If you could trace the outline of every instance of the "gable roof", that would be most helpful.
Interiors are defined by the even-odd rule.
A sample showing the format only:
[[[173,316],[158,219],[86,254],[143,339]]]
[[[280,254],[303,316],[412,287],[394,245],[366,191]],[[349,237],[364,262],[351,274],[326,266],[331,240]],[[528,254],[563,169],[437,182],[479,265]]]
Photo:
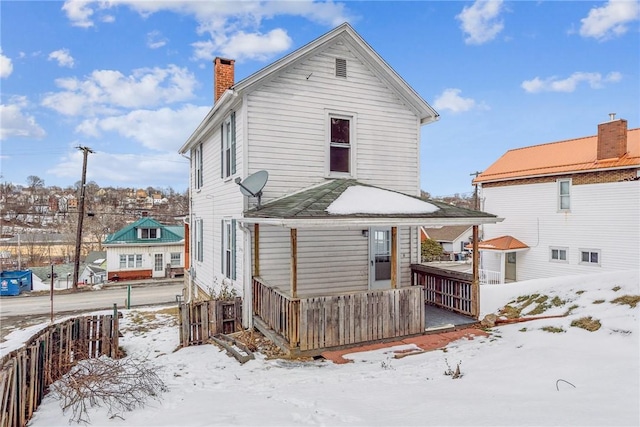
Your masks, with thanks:
[[[458,225],[456,226],[446,226],[435,228],[425,227],[421,227],[429,238],[441,242],[452,242],[459,238],[471,228],[471,225]]]
[[[516,149],[508,151],[487,169],[473,180],[474,183],[490,182],[549,175],[557,175],[602,170],[640,167],[640,128],[627,130],[627,153],[619,158],[597,160],[597,135]]]
[[[253,208],[245,211],[243,223],[260,223],[292,227],[308,227],[371,226],[418,225],[429,224],[473,224],[494,223],[500,221],[495,215],[477,211],[455,207],[445,203],[424,200],[397,192],[364,184],[352,179],[333,179],[319,185],[307,188],[263,205],[261,209]],[[350,189],[359,189],[363,188],[372,190],[363,194],[376,194],[364,203],[360,197],[364,192]],[[384,201],[394,199],[393,206]]]
[[[230,89],[226,90],[196,129],[179,150],[179,153],[185,153],[198,141],[198,137],[206,130],[208,124],[217,113],[224,114],[230,109],[231,104],[245,92],[249,91],[286,67],[304,60],[339,39],[349,44],[369,66],[377,72],[377,76],[387,83],[405,101],[406,105],[413,109],[423,125],[438,120],[439,114],[392,68],[382,58],[349,24],[345,22],[332,30],[233,85]]]
[[[103,245],[124,244],[154,244],[177,243],[184,240],[184,228],[171,226],[166,226],[149,217],[144,217],[130,224],[108,236],[103,243]],[[137,231],[140,228],[159,228],[162,230],[158,239],[139,239]]]

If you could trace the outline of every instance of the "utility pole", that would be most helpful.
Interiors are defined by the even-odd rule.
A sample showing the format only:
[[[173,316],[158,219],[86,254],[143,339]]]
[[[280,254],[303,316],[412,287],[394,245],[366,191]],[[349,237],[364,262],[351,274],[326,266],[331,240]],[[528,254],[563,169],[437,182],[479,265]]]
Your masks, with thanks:
[[[475,210],[479,210],[478,188],[478,187],[477,183],[474,183],[475,190],[474,191],[474,208]],[[482,173],[482,171],[477,171],[475,172],[470,174],[470,176],[472,176],[476,177]]]
[[[472,232],[473,245],[472,254],[472,312],[475,318],[478,319],[480,314],[480,307],[479,276],[479,229],[478,225],[472,225]],[[479,210],[478,189],[477,183],[474,183],[475,188],[474,195],[474,208],[477,212]],[[477,171],[469,175],[476,177],[483,172]]]
[[[93,152],[89,147],[77,146],[78,149],[83,151],[83,166],[80,193],[80,199],[76,240],[74,272],[72,287],[73,291],[77,291],[79,275],[79,269],[80,255],[82,240],[82,230],[84,214],[85,200],[85,193],[86,171],[88,154]]]

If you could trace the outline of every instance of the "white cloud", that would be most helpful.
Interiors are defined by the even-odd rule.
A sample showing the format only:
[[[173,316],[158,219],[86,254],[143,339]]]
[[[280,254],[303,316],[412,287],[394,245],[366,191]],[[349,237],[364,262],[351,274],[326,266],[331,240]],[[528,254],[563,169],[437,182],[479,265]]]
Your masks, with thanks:
[[[38,124],[33,116],[23,111],[28,105],[27,98],[23,96],[11,98],[10,104],[0,104],[0,140],[2,140],[13,137],[40,138],[44,137],[46,133]]]
[[[162,37],[162,35],[159,31],[155,30],[150,32],[147,35],[147,46],[152,49],[156,49],[165,46],[167,42],[166,38]]]
[[[97,150],[89,156],[87,164],[87,180],[99,182],[103,181],[118,182],[125,186],[135,185],[142,182],[155,186],[175,187],[177,182],[185,182],[186,188],[185,176],[188,176],[188,161],[175,152],[169,153],[111,154]],[[78,175],[78,170],[82,170],[83,154],[78,150],[73,150],[45,173],[75,181]]]
[[[604,40],[620,36],[628,31],[628,24],[640,18],[640,3],[634,0],[611,0],[604,5],[605,6],[592,8],[587,17],[581,20],[580,35],[584,37],[592,37],[599,40]]]
[[[281,29],[275,29],[266,34],[238,32],[234,34],[227,40],[223,43],[218,44],[211,41],[197,42],[192,45],[194,48],[194,57],[198,59],[209,59],[216,56],[216,52],[227,58],[233,58],[239,61],[244,59],[261,60],[266,60],[278,53],[289,49],[292,43],[291,39],[285,31]]]
[[[121,109],[129,109],[149,107],[183,101],[193,98],[197,82],[195,76],[185,68],[170,65],[166,68],[147,68],[134,70],[131,75],[126,76],[118,71],[108,70],[96,70],[88,77],[83,80],[72,78],[56,79],[56,85],[63,90],[59,92],[46,94],[41,104],[62,114],[72,116],[76,115],[115,114]]]
[[[503,23],[499,16],[503,9],[503,0],[476,0],[472,6],[468,7],[464,7],[462,11],[456,18],[461,21],[461,27],[463,31],[468,36],[464,39],[466,44],[481,44],[493,40],[504,27]]]
[[[560,79],[554,76],[544,79],[537,77],[533,79],[524,81],[521,86],[527,93],[552,92],[574,92],[579,84],[583,82],[587,83],[590,87],[595,89],[602,88],[605,83],[616,83],[622,79],[621,73],[617,72],[612,72],[603,77],[600,73],[575,72],[570,76],[564,79]]]
[[[435,98],[433,106],[436,110],[448,110],[457,113],[478,109],[486,110],[490,108],[483,103],[477,103],[473,98],[464,98],[460,95],[462,90],[455,88],[448,88],[443,91],[443,93]]]
[[[2,54],[2,50],[0,47],[0,78],[6,78],[10,76],[13,70],[13,67],[12,60],[8,57]]]
[[[137,110],[124,115],[110,117],[102,119],[89,119],[84,121],[76,128],[76,132],[95,137],[99,136],[101,132],[115,132],[123,136],[139,142],[146,148],[163,151],[175,151],[177,146],[186,140],[192,130],[196,128],[209,111],[211,106],[201,106],[187,105],[177,110],[162,108],[158,110]]]
[[[260,31],[262,21],[280,15],[301,17],[320,24],[334,26],[340,23],[351,20],[345,4],[332,1],[315,1],[311,0],[285,1],[185,1],[176,0],[156,1],[123,0],[107,2],[101,1],[79,1],[67,0],[63,8],[73,25],[87,27],[95,25],[93,17],[94,13],[104,14],[106,10],[117,6],[128,7],[145,17],[157,12],[166,11],[194,17],[197,23],[197,34],[207,36],[207,39],[197,41],[192,44],[194,51],[193,58],[210,60],[218,54],[226,56],[234,55],[234,59],[247,58],[265,60],[276,54],[289,49],[291,41],[284,29],[276,28],[265,34]],[[230,41],[242,42],[242,48],[229,49]]]
[[[59,66],[64,67],[73,68],[74,64],[74,58],[70,54],[69,49],[62,49],[51,52],[48,57],[48,60],[53,60],[57,61]]]

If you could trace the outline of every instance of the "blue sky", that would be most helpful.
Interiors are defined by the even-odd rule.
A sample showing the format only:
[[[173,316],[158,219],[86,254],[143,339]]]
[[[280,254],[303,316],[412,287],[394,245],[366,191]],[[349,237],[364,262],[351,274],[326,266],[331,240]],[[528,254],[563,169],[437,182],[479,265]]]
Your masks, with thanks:
[[[103,186],[172,188],[181,192],[188,187],[188,162],[176,152],[212,106],[212,59],[217,56],[236,59],[236,82],[346,21],[441,115],[439,122],[422,127],[421,188],[435,196],[472,192],[470,173],[485,169],[509,149],[596,134],[598,123],[608,120],[608,112],[628,120],[630,129],[640,127],[640,4],[636,1],[466,1],[462,2],[408,1],[398,2],[228,1],[4,1],[0,1],[1,181],[26,185],[28,175],[38,175],[48,185],[71,186],[82,177],[82,152],[75,147],[88,146],[95,152],[88,157],[87,179]]]

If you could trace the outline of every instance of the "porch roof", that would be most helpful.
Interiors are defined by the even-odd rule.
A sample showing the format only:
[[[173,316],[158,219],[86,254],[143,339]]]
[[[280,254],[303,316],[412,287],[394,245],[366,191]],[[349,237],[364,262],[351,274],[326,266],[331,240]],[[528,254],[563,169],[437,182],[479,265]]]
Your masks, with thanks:
[[[460,208],[432,200],[426,201],[419,198],[361,183],[352,179],[333,179],[319,185],[308,188],[265,204],[260,209],[254,208],[244,211],[244,217],[240,222],[276,225],[293,228],[302,227],[378,226],[457,225],[463,224],[468,225],[494,223],[502,220],[494,215],[483,212]]]
[[[478,249],[481,251],[485,250],[511,252],[525,250],[529,249],[529,246],[517,239],[509,235],[505,235],[491,239],[485,240],[478,243]],[[470,248],[472,246],[468,245],[466,247]]]

